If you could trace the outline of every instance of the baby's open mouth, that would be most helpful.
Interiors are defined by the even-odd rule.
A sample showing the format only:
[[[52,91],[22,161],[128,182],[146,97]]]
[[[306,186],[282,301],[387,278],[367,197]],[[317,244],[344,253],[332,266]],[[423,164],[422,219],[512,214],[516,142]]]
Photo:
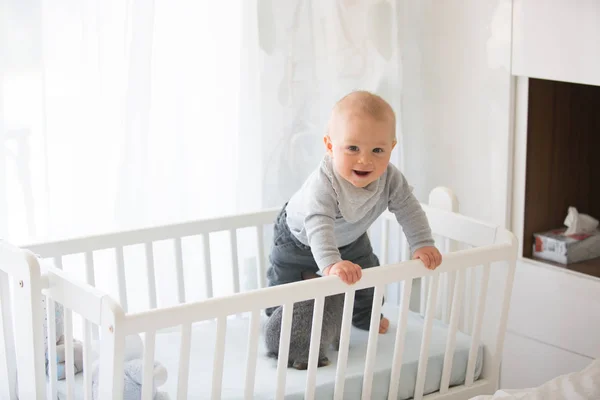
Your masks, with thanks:
[[[359,176],[363,177],[368,175],[372,172],[370,171],[365,171],[353,170],[353,172]]]

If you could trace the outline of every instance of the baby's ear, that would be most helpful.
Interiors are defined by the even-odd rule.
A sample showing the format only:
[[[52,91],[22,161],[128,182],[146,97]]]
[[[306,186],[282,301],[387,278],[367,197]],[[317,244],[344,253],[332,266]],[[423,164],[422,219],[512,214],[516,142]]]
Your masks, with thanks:
[[[332,153],[332,149],[333,145],[332,143],[329,135],[325,135],[324,138],[323,138],[327,153],[331,155]]]

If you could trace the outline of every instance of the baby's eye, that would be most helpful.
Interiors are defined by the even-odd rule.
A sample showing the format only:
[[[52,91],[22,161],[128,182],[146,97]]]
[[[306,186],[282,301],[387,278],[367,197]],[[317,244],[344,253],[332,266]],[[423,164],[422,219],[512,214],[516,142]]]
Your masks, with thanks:
[[[375,153],[382,153],[385,151],[381,148],[376,148],[372,151]]]
[[[357,146],[348,146],[348,150],[354,152],[359,150]]]

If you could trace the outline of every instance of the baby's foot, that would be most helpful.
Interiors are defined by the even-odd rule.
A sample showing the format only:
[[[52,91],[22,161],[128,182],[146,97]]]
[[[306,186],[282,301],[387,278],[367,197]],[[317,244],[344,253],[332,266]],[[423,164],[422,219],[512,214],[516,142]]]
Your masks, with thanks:
[[[330,365],[330,362],[327,357],[322,357],[322,358],[318,360],[318,367],[322,367]]]
[[[304,362],[294,361],[291,366],[296,369],[299,370],[307,370],[308,368],[308,363],[306,362]]]
[[[380,321],[379,332],[380,334],[384,334],[388,331],[389,325],[389,321],[387,318],[383,317],[382,317]]]

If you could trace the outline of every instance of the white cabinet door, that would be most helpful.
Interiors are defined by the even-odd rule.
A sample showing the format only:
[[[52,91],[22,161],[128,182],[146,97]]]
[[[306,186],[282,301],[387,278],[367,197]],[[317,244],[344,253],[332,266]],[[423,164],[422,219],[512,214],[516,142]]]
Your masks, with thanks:
[[[523,337],[508,333],[506,337],[501,373],[500,389],[519,389],[537,386],[557,376],[583,369],[590,363],[592,359],[575,354]]]
[[[518,262],[515,277],[508,323],[509,330],[530,338],[589,357],[600,357],[600,279],[567,272],[562,269],[544,264],[522,260]]]
[[[600,85],[600,2],[596,0],[513,0],[512,73],[515,75],[596,85]]]

